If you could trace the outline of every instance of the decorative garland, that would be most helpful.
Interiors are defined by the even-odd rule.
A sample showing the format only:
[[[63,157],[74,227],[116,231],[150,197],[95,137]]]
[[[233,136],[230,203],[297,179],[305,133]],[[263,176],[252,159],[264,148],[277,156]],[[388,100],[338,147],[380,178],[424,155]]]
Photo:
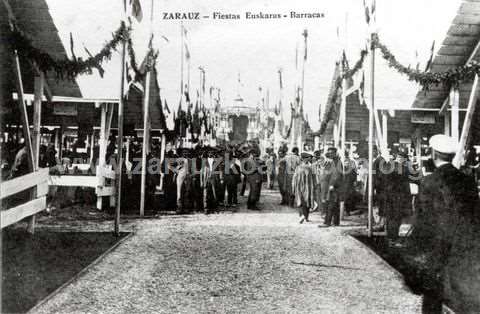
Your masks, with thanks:
[[[326,110],[323,118],[321,123],[319,132],[321,136],[325,131],[327,127],[330,120],[334,119],[336,111],[338,104],[337,105],[339,95],[339,91],[342,87],[342,83],[343,79],[351,79],[363,66],[365,59],[368,54],[368,50],[364,49],[360,53],[360,57],[357,61],[352,69],[344,69],[343,73],[335,79],[334,86],[334,92],[330,100],[328,101]]]
[[[373,43],[381,52],[383,57],[388,63],[388,65],[396,70],[400,73],[407,76],[409,80],[414,81],[422,85],[424,89],[428,90],[430,86],[434,85],[436,86],[443,84],[446,86],[458,86],[458,84],[464,81],[470,81],[474,79],[475,74],[480,74],[480,65],[477,61],[472,61],[465,65],[453,68],[443,72],[425,72],[405,66],[398,62],[396,58],[386,46],[380,42],[378,35],[374,33]]]
[[[101,74],[102,70],[102,63],[111,59],[112,53],[117,47],[120,42],[128,40],[130,37],[131,28],[126,26],[123,21],[118,29],[112,35],[112,39],[104,45],[104,47],[95,55],[84,60],[80,58],[57,60],[45,51],[35,48],[27,35],[14,24],[12,29],[8,33],[7,41],[13,50],[17,50],[19,56],[35,62],[39,69],[45,73],[52,71],[58,79],[68,79],[72,80],[80,74],[91,74],[93,69],[97,69]]]

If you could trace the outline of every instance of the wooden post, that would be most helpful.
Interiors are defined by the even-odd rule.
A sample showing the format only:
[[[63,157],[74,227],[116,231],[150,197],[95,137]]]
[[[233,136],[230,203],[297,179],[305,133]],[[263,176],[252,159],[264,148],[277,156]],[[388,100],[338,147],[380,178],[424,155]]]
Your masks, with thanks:
[[[34,171],[38,171],[39,167],[39,157],[41,133],[41,105],[43,93],[44,85],[44,75],[41,71],[39,76],[35,76],[34,81],[34,99],[33,128],[33,150],[34,160],[33,164],[34,168]],[[27,230],[30,234],[34,234],[35,228],[35,215],[31,215],[29,219]],[[32,198],[37,198],[37,191],[35,187]]]
[[[142,158],[141,189],[140,212],[140,216],[144,217],[145,205],[146,179],[147,163],[146,159],[148,140],[147,132],[149,132],[148,127],[149,99],[150,89],[151,71],[148,71],[146,75],[145,91],[144,98],[144,122],[143,129],[144,127],[142,154]]]
[[[33,125],[33,142],[32,140],[33,148],[34,162],[35,170],[38,170],[39,158],[39,153],[41,141],[40,142],[41,132],[40,128],[41,126],[41,105],[43,93],[44,86],[44,76],[42,71],[40,75],[34,78],[34,99],[33,106],[34,104]]]
[[[106,163],[106,147],[107,143],[106,136],[107,110],[107,104],[103,103],[101,105],[101,121],[99,139],[99,150],[98,165],[96,175],[99,180],[99,182],[103,182],[102,175],[103,171],[99,170],[104,168]],[[97,209],[101,210],[103,203],[103,197],[97,195]]]
[[[36,166],[35,162],[34,151],[32,144],[32,140],[30,135],[30,131],[28,117],[26,108],[24,100],[24,95],[23,84],[21,74],[20,63],[17,51],[15,49],[14,54],[15,74],[18,96],[18,103],[21,115],[22,122],[23,128],[23,132],[27,153],[28,167],[30,172],[35,171]],[[26,231],[32,234],[34,233],[35,217],[33,216],[31,217]],[[30,195],[32,199],[34,195]],[[34,90],[37,91],[38,87]],[[40,99],[41,102],[41,96]]]
[[[477,73],[474,79],[474,81],[470,95],[466,114],[463,126],[460,140],[459,145],[459,149],[457,152],[453,161],[453,165],[457,168],[461,167],[464,161],[464,156],[468,138],[470,133],[470,129],[478,98],[478,92],[479,78]]]
[[[64,138],[65,129],[63,123],[63,122],[62,120],[62,125],[60,127],[60,135],[59,152],[59,158],[61,164],[63,156]]]
[[[92,130],[92,134],[90,140],[90,163],[92,163],[94,156],[95,139],[95,130]],[[91,165],[94,167],[95,167],[95,165]]]
[[[338,147],[338,126],[337,122],[334,122],[333,129],[333,141],[334,147]]]
[[[382,131],[383,143],[386,147],[384,148],[387,149],[388,147],[388,116],[385,110],[383,110],[382,113]]]
[[[34,171],[34,159],[32,143],[30,132],[27,110],[25,105],[23,85],[22,79],[21,75],[20,64],[17,52],[15,50],[14,54],[15,72],[15,76],[18,94],[18,103],[20,111],[23,129],[23,135],[25,142],[25,144],[27,151],[28,166],[30,172]]]
[[[369,113],[369,138],[368,153],[369,157],[368,166],[368,236],[372,238],[373,232],[373,135],[374,113],[375,107],[374,100],[374,91],[375,93],[374,85],[375,63],[375,49],[374,38],[375,34],[373,32],[371,35],[371,103]]]
[[[454,139],[458,141],[459,139],[459,93],[457,89],[452,88],[450,92],[450,96],[451,118],[451,135]]]
[[[419,167],[418,169],[422,170],[422,161],[421,146],[421,142],[422,140],[421,135],[421,131],[420,127],[417,127],[415,131],[416,137],[416,151],[418,166]]]
[[[450,127],[451,117],[449,112],[447,110],[444,115],[444,134],[448,136],[450,136]]]
[[[346,111],[347,103],[346,98],[347,98],[346,94],[347,86],[346,79],[342,79],[342,94],[341,107],[340,118],[341,116],[340,122],[341,128],[339,131],[341,135],[341,150],[342,154],[341,158],[343,164],[344,161],[344,156],[346,147],[345,142],[346,144]]]
[[[345,164],[346,142],[346,120],[347,94],[346,96],[347,84],[346,79],[342,79],[342,95],[340,111],[340,123],[338,132],[340,133],[340,137],[341,147],[340,147],[342,167],[343,172],[345,173]],[[343,220],[344,216],[345,208],[345,201],[340,201],[340,220]]]
[[[166,141],[166,137],[165,133],[162,133],[161,144],[161,149],[160,164],[162,168],[165,158]],[[161,168],[160,171],[160,177],[159,188],[161,192],[163,189],[163,181],[164,175],[162,170],[165,170]]]
[[[388,151],[387,149],[388,147],[387,143],[382,131],[382,127],[380,123],[380,121],[377,110],[373,111],[376,136],[377,145],[378,145],[382,154],[382,155],[386,155]]]
[[[119,99],[118,110],[118,133],[117,144],[118,156],[117,175],[116,179],[117,189],[114,226],[114,231],[116,236],[120,236],[120,221],[121,211],[122,177],[122,172],[124,160],[123,159],[123,133],[124,111],[124,104],[125,82],[125,70],[126,48],[126,40],[122,41],[121,60],[121,71]],[[124,7],[124,12],[126,12],[126,0],[123,1]],[[127,155],[129,147],[127,144]]]

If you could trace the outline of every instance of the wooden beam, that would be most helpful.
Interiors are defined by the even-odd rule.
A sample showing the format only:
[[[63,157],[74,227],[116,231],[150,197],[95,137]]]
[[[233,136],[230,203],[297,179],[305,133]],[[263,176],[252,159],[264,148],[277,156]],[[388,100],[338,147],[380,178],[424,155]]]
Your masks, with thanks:
[[[45,168],[38,171],[34,172],[9,180],[0,183],[0,197],[3,199],[7,197],[20,192],[28,189],[48,180],[49,176],[48,173],[49,169]]]
[[[116,191],[115,190],[115,186],[98,186],[96,189],[96,193],[97,197],[111,196],[115,195]]]
[[[27,158],[29,171],[32,172],[34,171],[34,158],[31,138],[27,110],[25,105],[23,85],[21,74],[20,63],[17,51],[14,51],[15,78],[17,90],[19,95],[18,100],[18,104],[20,111],[23,128],[23,136],[25,141],[25,145],[27,150]]]
[[[475,57],[480,50],[480,40],[477,40],[477,43],[475,47],[471,53],[470,54],[465,64],[466,65],[471,62],[472,62]],[[452,96],[452,91],[450,91],[450,93],[448,97],[446,98],[442,104],[439,114],[440,115],[444,115],[446,110],[447,110],[447,105],[453,101],[448,99]],[[453,109],[456,111],[458,110],[458,105],[457,108]],[[452,118],[453,120],[453,116],[452,114]],[[453,132],[452,130],[452,134],[453,136]],[[457,134],[457,138],[458,140],[458,136]],[[452,125],[453,127],[453,122]]]
[[[34,77],[34,100],[33,105],[34,109],[33,116],[33,136],[32,141],[33,159],[33,166],[35,172],[39,169],[39,162],[41,134],[41,107],[42,105],[41,100],[43,95],[44,85],[44,73],[40,72],[37,76]],[[35,215],[32,215],[29,219],[27,230],[30,234],[34,234],[35,226]],[[38,190],[35,188],[33,192],[32,198],[38,197]]]
[[[69,103],[84,104],[107,103],[116,104],[120,103],[118,99],[108,98],[83,98],[79,97],[57,96],[53,96],[49,100],[46,96],[42,97],[42,102],[48,101],[53,102]],[[33,101],[35,95],[31,94],[24,94],[24,99],[28,101],[29,100]],[[12,93],[12,97],[15,101],[19,98],[17,93]]]
[[[99,146],[99,150],[98,167],[103,168],[106,163],[106,152],[107,140],[106,136],[107,114],[107,104],[103,103],[101,105],[101,120],[100,131]],[[101,196],[97,196],[97,209],[102,210],[102,201],[103,201]],[[96,175],[99,181],[104,179],[99,172]]]
[[[144,217],[145,204],[146,182],[147,163],[146,156],[148,148],[148,136],[147,132],[149,132],[148,127],[148,122],[150,94],[150,89],[151,71],[148,71],[146,75],[145,85],[144,104],[144,116],[143,120],[144,124],[143,145],[142,150],[142,157],[141,188],[140,211],[140,216]]]
[[[451,115],[448,111],[444,116],[444,133],[445,135],[450,136],[450,125],[451,119],[450,115]]]
[[[39,162],[39,157],[41,134],[40,130],[41,124],[41,97],[43,96],[44,82],[44,75],[41,71],[39,76],[35,76],[34,81],[34,86],[35,96],[33,104],[34,109],[33,116],[33,141],[34,167],[37,171]]]
[[[470,99],[468,105],[467,113],[465,117],[459,144],[459,149],[457,152],[453,161],[453,165],[458,168],[460,168],[464,161],[464,158],[467,141],[470,133],[470,129],[478,98],[478,92],[479,78],[477,73],[475,76],[473,87],[470,94]]]
[[[441,116],[445,115],[446,110],[447,112],[449,101],[449,95],[443,102],[439,112],[440,117]]]
[[[454,139],[458,141],[459,137],[459,101],[458,103],[459,98],[459,94],[458,90],[454,89],[452,89],[450,93],[450,106],[452,110],[451,113],[451,135]]]
[[[43,211],[46,207],[46,196],[44,196],[39,198],[35,199],[23,204],[7,210],[0,211],[1,215],[0,224],[2,229],[23,219],[30,216],[34,215],[39,212]]]
[[[82,187],[88,187],[97,188],[99,181],[96,176],[78,175],[80,176],[70,175],[51,175],[48,180],[48,184],[52,186],[59,186]]]
[[[105,129],[105,131],[107,142],[110,135],[112,119],[113,119],[114,108],[113,104],[107,104],[107,119]]]
[[[388,116],[385,110],[383,110],[382,113],[382,131],[383,131],[382,135],[383,137],[384,143],[388,148]]]

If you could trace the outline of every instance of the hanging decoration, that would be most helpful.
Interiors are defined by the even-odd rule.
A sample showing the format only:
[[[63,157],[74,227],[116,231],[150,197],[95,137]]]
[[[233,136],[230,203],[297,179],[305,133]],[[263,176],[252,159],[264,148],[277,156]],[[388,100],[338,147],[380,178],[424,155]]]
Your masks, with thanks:
[[[387,62],[390,67],[396,70],[400,73],[407,76],[409,80],[414,81],[421,85],[427,91],[431,85],[437,86],[442,84],[449,87],[456,87],[462,82],[473,80],[475,74],[480,74],[480,65],[477,61],[472,61],[465,65],[453,68],[443,72],[438,72],[420,71],[419,69],[415,69],[402,65],[388,48],[386,45],[381,42],[377,34],[374,34],[373,39],[373,43],[380,51],[383,57]]]
[[[333,120],[336,116],[337,111],[339,104],[339,99],[341,98],[342,90],[341,92],[343,79],[351,79],[357,72],[363,68],[364,61],[368,54],[368,49],[363,49],[360,53],[360,57],[355,64],[351,69],[347,68],[343,68],[343,73],[336,78],[333,84],[334,84],[333,93],[331,99],[329,99],[323,118],[321,123],[319,132],[321,136],[325,131],[327,127],[329,121]],[[342,62],[345,67],[346,63]]]
[[[114,50],[115,52],[120,42],[130,39],[131,28],[126,26],[124,22],[121,22],[120,26],[112,35],[112,39],[106,43],[98,53],[84,60],[80,57],[71,59],[66,58],[61,60],[55,58],[45,51],[37,48],[32,44],[32,40],[14,23],[12,28],[7,33],[7,42],[13,50],[16,50],[20,56],[31,61],[35,62],[39,69],[45,73],[51,72],[55,74],[57,79],[67,79],[72,80],[79,75],[84,74],[91,74],[94,68],[102,73],[102,63],[109,61],[111,58]]]

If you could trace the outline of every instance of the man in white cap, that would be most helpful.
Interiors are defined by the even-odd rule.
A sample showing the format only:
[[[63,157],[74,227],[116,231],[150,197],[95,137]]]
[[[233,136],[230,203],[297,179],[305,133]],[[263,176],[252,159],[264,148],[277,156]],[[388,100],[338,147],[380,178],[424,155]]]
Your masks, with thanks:
[[[480,307],[480,271],[478,231],[479,221],[478,191],[473,179],[467,176],[454,167],[451,163],[458,149],[458,144],[453,138],[443,135],[435,135],[430,140],[430,145],[432,152],[432,159],[435,166],[434,172],[422,181],[419,188],[418,203],[414,228],[412,235],[415,244],[427,257],[428,270],[424,280],[425,286],[425,292],[423,302],[423,310],[427,313],[441,313],[443,302],[459,313],[467,313],[476,312]]]

